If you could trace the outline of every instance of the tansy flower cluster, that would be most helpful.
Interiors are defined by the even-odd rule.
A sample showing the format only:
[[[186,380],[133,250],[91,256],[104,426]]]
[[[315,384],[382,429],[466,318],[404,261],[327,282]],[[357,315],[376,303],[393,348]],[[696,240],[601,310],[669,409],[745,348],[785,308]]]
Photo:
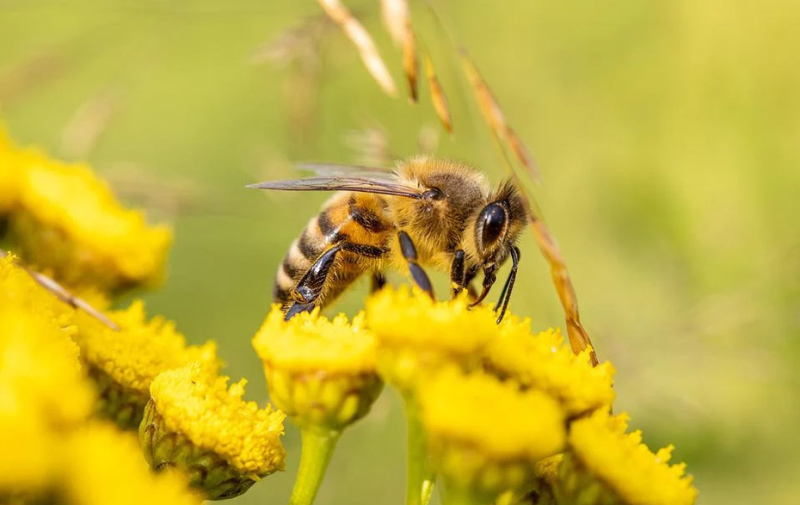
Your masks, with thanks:
[[[312,504],[339,435],[345,427],[364,415],[378,392],[380,379],[396,387],[405,401],[408,425],[407,504],[424,505],[429,501],[438,476],[444,485],[443,499],[446,504],[553,503],[574,505],[659,503],[692,504],[697,494],[681,465],[668,466],[668,449],[652,454],[636,434],[624,435],[626,423],[608,413],[614,398],[612,364],[605,362],[593,368],[589,349],[575,356],[556,329],[532,334],[529,321],[512,317],[498,326],[490,309],[468,310],[466,297],[438,303],[418,291],[386,289],[369,298],[365,312],[349,323],[341,314],[331,321],[314,312],[301,314],[286,322],[275,307],[252,342],[263,361],[271,397],[302,430],[303,442],[300,471],[290,503],[298,505]],[[647,487],[652,477],[657,485]]]
[[[148,226],[139,212],[124,209],[86,166],[53,162],[38,151],[17,149],[0,136],[0,220],[7,220],[12,253],[0,255],[0,365],[0,503],[167,503],[180,505],[238,496],[269,475],[284,468],[287,456],[281,441],[286,416],[299,427],[303,444],[290,505],[312,505],[339,440],[347,428],[365,417],[387,384],[397,389],[404,403],[407,426],[406,505],[427,505],[439,483],[444,505],[537,504],[578,505],[691,505],[698,495],[683,464],[670,465],[671,446],[653,453],[642,443],[640,432],[627,433],[627,416],[612,415],[614,366],[607,362],[593,366],[590,348],[575,356],[556,329],[532,333],[530,320],[508,315],[500,325],[490,307],[471,308],[467,293],[442,303],[412,289],[385,289],[369,298],[364,312],[350,320],[342,314],[329,320],[316,309],[286,321],[278,306],[272,308],[253,340],[275,408],[245,401],[245,380],[233,383],[220,373],[215,344],[190,345],[171,320],[147,315],[141,300],[112,311],[117,295],[131,286],[147,286],[159,278],[170,239],[168,229]],[[46,273],[102,310],[95,314],[73,310],[74,298],[54,294]]]
[[[162,317],[147,317],[143,303],[137,300],[122,310],[106,310],[118,293],[131,286],[148,285],[160,276],[171,233],[164,227],[149,228],[139,212],[124,209],[86,166],[61,164],[34,150],[18,150],[4,136],[0,144],[0,221],[7,221],[12,252],[0,253],[0,443],[4,453],[0,466],[0,503],[168,503],[181,505],[240,495],[262,477],[283,468],[285,455],[281,440],[284,414],[243,400],[244,381],[227,388],[227,378],[216,376],[220,365],[213,341],[200,346],[189,345],[173,323]],[[92,307],[91,314],[69,306]],[[132,431],[139,429],[139,443]],[[44,268],[47,276],[33,269]]]
[[[15,265],[12,258],[0,258],[0,446],[4,449],[0,462],[0,502],[23,503],[49,502],[77,504],[122,503],[140,503],[145,496],[150,503],[200,504],[201,498],[188,492],[185,482],[175,475],[156,478],[148,472],[135,438],[91,417],[96,396],[80,360],[78,348],[72,338],[75,332],[74,312],[33,281],[27,273]]]

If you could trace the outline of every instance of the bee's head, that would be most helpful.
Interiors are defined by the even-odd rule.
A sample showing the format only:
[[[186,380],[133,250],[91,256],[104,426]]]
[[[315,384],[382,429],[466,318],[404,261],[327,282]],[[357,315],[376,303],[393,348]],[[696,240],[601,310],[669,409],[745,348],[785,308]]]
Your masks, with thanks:
[[[529,213],[523,197],[515,185],[509,181],[504,181],[478,214],[474,226],[474,235],[476,252],[481,264],[480,266],[486,274],[492,274],[507,258],[511,249],[528,220]]]

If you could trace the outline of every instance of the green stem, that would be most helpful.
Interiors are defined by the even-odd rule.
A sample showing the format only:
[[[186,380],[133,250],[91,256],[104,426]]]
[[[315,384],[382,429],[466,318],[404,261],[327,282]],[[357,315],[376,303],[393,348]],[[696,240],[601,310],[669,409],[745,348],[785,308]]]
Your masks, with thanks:
[[[302,444],[300,464],[289,505],[312,505],[322,481],[341,433],[340,431],[325,430],[318,428],[302,428],[301,433]]]
[[[411,400],[406,399],[407,437],[407,472],[406,505],[427,505],[431,497],[435,482],[435,473],[430,462],[426,446],[425,435],[419,419],[418,411]]]

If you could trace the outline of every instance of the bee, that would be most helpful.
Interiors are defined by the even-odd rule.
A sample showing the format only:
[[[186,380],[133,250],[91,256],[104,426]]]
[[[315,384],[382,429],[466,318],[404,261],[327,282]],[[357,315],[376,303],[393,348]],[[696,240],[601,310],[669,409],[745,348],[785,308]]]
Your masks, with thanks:
[[[331,165],[306,165],[302,167],[316,172],[316,176],[300,179],[263,182],[248,187],[269,190],[302,191],[337,191],[323,206],[320,213],[311,219],[299,237],[292,244],[277,272],[273,292],[274,300],[282,305],[287,320],[298,313],[326,306],[365,273],[371,274],[373,291],[385,285],[384,272],[390,269],[407,271],[419,289],[434,297],[433,288],[423,266],[429,266],[449,273],[453,297],[465,289],[472,294],[471,306],[481,303],[494,285],[498,269],[511,257],[512,267],[495,308],[500,322],[505,314],[515,282],[520,256],[516,241],[531,215],[524,197],[510,179],[503,182],[493,191],[483,174],[465,163],[428,157],[418,157],[399,163],[394,171],[375,168]],[[482,291],[478,294],[471,282],[482,272]]]

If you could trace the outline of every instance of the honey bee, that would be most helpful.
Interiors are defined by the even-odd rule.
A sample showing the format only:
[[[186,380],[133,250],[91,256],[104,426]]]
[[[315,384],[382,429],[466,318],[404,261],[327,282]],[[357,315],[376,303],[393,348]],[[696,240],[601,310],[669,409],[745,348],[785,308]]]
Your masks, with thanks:
[[[505,314],[516,278],[520,254],[515,242],[531,216],[524,197],[511,181],[505,181],[492,191],[484,175],[464,163],[427,157],[418,157],[399,163],[395,171],[373,168],[330,165],[307,165],[302,167],[316,171],[316,176],[300,179],[265,182],[248,186],[259,189],[296,191],[338,191],[323,206],[320,213],[311,219],[298,239],[293,242],[277,272],[273,292],[274,300],[282,305],[287,320],[298,313],[329,304],[364,273],[371,273],[373,291],[385,284],[384,272],[391,269],[408,271],[417,286],[433,297],[433,288],[423,266],[430,266],[449,273],[453,297],[466,288],[473,296],[471,307],[482,302],[495,282],[497,270],[510,256],[512,267],[495,308],[498,324]],[[479,295],[472,287],[472,282],[481,270],[483,274],[482,290]]]

